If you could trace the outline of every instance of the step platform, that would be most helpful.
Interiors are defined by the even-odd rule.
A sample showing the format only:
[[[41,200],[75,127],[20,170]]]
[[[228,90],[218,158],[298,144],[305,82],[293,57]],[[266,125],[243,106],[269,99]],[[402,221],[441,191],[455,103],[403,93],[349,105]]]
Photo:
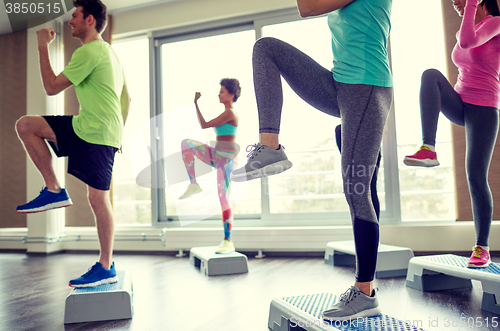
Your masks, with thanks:
[[[269,330],[276,331],[302,330],[311,331],[330,331],[334,330],[349,331],[390,331],[424,331],[419,327],[422,325],[415,325],[414,321],[401,321],[387,315],[381,314],[373,317],[354,319],[350,321],[328,321],[320,319],[322,312],[330,308],[338,301],[338,297],[330,293],[317,294],[279,298],[275,298],[271,303],[268,324]]]
[[[190,251],[190,263],[194,265],[195,267],[200,268],[200,272],[204,273],[205,275],[212,276],[246,273],[248,272],[248,260],[246,255],[236,252],[228,254],[219,254],[215,253],[217,246],[210,246],[206,247],[193,247]]]
[[[388,278],[393,277],[406,276],[409,261],[414,255],[412,250],[408,248],[381,244],[379,246],[376,270],[375,275],[376,278]],[[324,259],[326,264],[337,266],[342,266],[355,265],[355,246],[354,241],[340,241],[336,242],[331,242],[327,243]]]
[[[125,319],[131,319],[133,315],[133,290],[130,272],[124,271],[117,271],[118,278],[118,282],[111,284],[100,285],[95,287],[81,288],[73,288],[66,300],[64,324]]]
[[[481,281],[483,292],[482,304],[481,309],[487,311],[500,314],[500,263],[492,263],[486,268],[468,268],[467,265],[469,258],[450,254],[443,255],[437,255],[417,257],[412,258],[409,264],[406,282],[406,286],[422,291],[433,291],[463,288],[471,288],[472,284],[471,279]]]

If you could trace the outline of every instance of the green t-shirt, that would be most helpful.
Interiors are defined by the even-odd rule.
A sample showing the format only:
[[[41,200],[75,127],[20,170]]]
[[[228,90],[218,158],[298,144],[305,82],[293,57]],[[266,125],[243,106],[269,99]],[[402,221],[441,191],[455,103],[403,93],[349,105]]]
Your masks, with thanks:
[[[390,18],[391,14],[392,0],[355,0],[342,8],[328,14],[328,23],[332,37],[333,65],[332,72],[335,80],[342,83],[351,84],[362,84],[386,87],[393,87],[393,82],[387,53],[388,39],[391,28]]]
[[[120,148],[123,128],[123,120],[120,100],[125,82],[123,69],[116,55],[109,44],[104,41],[97,40],[81,46],[73,54],[69,63],[62,72],[75,87],[80,106],[78,115],[73,117],[72,123],[74,131],[80,138],[89,143],[109,146]]]

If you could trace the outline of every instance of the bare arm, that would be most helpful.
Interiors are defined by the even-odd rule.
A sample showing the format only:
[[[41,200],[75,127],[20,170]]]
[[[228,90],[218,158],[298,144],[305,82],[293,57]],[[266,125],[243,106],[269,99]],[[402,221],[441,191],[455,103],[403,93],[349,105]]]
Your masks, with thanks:
[[[197,103],[198,99],[201,97],[201,93],[200,92],[196,92],[194,102],[197,114],[198,119],[201,127],[203,129],[207,128],[209,126],[206,126],[207,123],[204,118],[200,111],[199,107]]]
[[[203,129],[212,127],[216,127],[224,124],[235,119],[235,115],[234,114],[231,110],[227,110],[217,117],[207,122],[204,118],[201,112],[197,103],[197,100],[201,97],[201,93],[197,92],[196,92],[194,101],[198,118],[199,121],[202,128]]]
[[[124,85],[120,99],[122,116],[123,120],[123,124],[125,125],[128,115],[130,107],[131,99],[128,92],[127,85]]]
[[[225,110],[222,114],[215,118],[207,122],[206,123],[206,128],[215,127],[220,126],[235,119],[235,117],[234,113],[230,110]]]
[[[40,68],[42,79],[43,85],[45,90],[48,95],[55,95],[59,93],[67,88],[73,84],[61,73],[57,77],[54,73],[50,63],[48,48],[50,43],[55,37],[55,32],[51,29],[42,29],[37,31],[38,44],[40,64]]]
[[[331,12],[339,9],[349,4],[356,0],[297,0],[297,4],[300,15],[304,18],[307,17],[316,16]]]

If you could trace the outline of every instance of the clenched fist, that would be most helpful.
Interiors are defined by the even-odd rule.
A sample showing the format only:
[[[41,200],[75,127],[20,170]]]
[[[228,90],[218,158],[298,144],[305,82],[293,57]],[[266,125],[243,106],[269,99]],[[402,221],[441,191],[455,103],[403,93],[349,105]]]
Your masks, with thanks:
[[[38,43],[39,46],[46,45],[50,44],[55,38],[56,34],[54,30],[51,28],[47,29],[41,29],[37,31],[37,35]]]

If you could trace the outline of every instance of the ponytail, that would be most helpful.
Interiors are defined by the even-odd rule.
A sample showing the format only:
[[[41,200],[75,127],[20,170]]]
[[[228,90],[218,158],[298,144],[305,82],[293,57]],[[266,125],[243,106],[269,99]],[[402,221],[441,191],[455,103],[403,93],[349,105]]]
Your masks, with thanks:
[[[487,11],[490,15],[495,16],[500,16],[500,8],[498,2],[498,0],[483,0],[480,5],[481,5],[486,8]]]

